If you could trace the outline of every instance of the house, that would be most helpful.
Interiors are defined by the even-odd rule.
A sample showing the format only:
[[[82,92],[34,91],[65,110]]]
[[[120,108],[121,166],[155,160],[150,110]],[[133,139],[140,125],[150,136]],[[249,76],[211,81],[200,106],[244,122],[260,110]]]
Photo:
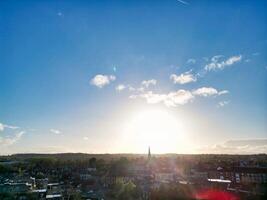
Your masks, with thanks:
[[[231,180],[227,180],[215,179],[207,179],[208,183],[209,186],[211,187],[223,189],[227,189],[230,185],[231,184]]]
[[[46,195],[46,200],[62,200],[63,198],[61,194],[53,194],[49,195]]]
[[[176,175],[172,172],[158,172],[156,173],[155,174],[155,181],[157,182],[168,183],[174,181],[174,176]]]
[[[32,185],[28,183],[3,183],[5,184],[0,184],[0,193],[10,193],[17,194],[26,193],[30,191],[32,187]]]
[[[32,193],[35,198],[36,196],[36,199],[43,200],[47,199],[46,198],[47,189],[35,189],[37,190],[32,190]]]
[[[80,180],[84,181],[91,180],[92,179],[92,175],[87,173],[82,173],[84,174],[80,174]]]
[[[265,167],[238,167],[234,169],[235,174],[236,182],[239,182],[245,184],[249,184],[253,183],[258,184],[266,184],[267,182],[267,168]]]
[[[266,184],[267,182],[267,168],[265,167],[233,167],[235,168],[227,169],[221,169],[216,171],[212,171],[208,172],[208,177],[211,179],[219,179],[223,180],[224,179],[228,179],[232,181],[233,183],[244,184],[252,184],[250,183],[259,184]]]
[[[90,167],[86,169],[88,170],[86,171],[91,172],[96,172],[96,168],[94,167]]]
[[[49,183],[48,178],[36,179],[35,177],[35,182],[34,180],[35,186],[38,190],[39,189],[47,188],[48,183],[48,181]]]
[[[89,200],[104,200],[104,196],[102,192],[93,190],[91,190],[85,193],[82,193],[82,198]]]
[[[61,185],[58,183],[49,183],[47,186],[47,190],[46,199],[54,199],[52,200],[62,199],[62,192]]]
[[[134,176],[105,176],[103,182],[104,182],[104,186],[107,187],[111,185],[113,185],[120,182],[124,182],[125,183],[131,181],[133,182],[135,180]]]

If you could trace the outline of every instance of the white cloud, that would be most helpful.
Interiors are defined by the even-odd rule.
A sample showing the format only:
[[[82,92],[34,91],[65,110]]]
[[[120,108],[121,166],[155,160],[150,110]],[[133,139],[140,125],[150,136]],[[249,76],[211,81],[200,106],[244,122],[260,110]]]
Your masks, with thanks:
[[[155,93],[151,91],[140,93],[142,94],[134,94],[129,96],[130,99],[134,99],[141,98],[145,99],[147,103],[152,104],[162,103],[167,106],[170,107],[175,107],[178,105],[183,105],[193,101],[197,96],[207,97],[212,96],[217,96],[228,93],[228,91],[226,90],[218,91],[217,89],[210,87],[203,87],[192,91],[186,90],[181,89],[176,91],[172,91],[168,93]]]
[[[182,105],[187,104],[185,103],[191,102],[194,98],[194,97],[190,91],[182,90],[177,90],[179,91],[169,93],[167,97],[168,98],[164,100],[165,105],[169,106]]]
[[[117,92],[118,90],[119,92],[125,89],[127,87],[125,85],[121,84],[119,85],[115,88]]]
[[[221,101],[218,103],[218,107],[223,107],[230,103],[230,101]]]
[[[218,62],[220,58],[225,57],[222,55],[216,55],[212,57],[211,60],[213,62]]]
[[[194,96],[195,95],[202,96],[207,97],[205,96],[210,96],[218,94],[218,92],[215,88],[209,87],[201,87],[203,88],[199,88],[193,91]]]
[[[151,85],[156,85],[157,81],[154,79],[150,79],[152,80],[146,80],[142,81],[142,83],[141,84],[147,88]]]
[[[153,80],[147,80],[149,81],[144,81],[140,84],[143,86],[136,88],[130,85],[126,85],[122,84],[118,85],[115,89],[119,92],[123,90],[128,89],[128,91],[132,92],[141,93],[145,92],[145,89],[151,85],[155,85],[157,83],[153,81],[155,80],[151,81]]]
[[[194,98],[190,91],[182,90],[177,90],[179,91],[172,92],[165,94],[161,94],[153,93],[152,91],[148,91],[147,93],[136,95],[131,95],[129,98],[133,99],[138,98],[142,98],[146,99],[147,103],[151,104],[162,103],[169,107],[174,107],[178,105],[183,105],[187,103],[192,101]]]
[[[194,95],[207,97],[209,96],[220,95],[230,93],[226,90],[218,91],[217,89],[210,87],[201,87],[203,88],[199,88],[193,91],[193,93]]]
[[[212,146],[208,146],[197,149],[198,153],[204,153],[223,154],[252,154],[267,153],[267,139],[249,139],[247,140],[230,140],[225,142],[221,144],[216,144]]]
[[[100,88],[104,87],[106,85],[111,84],[109,83],[116,80],[116,77],[113,75],[103,75],[99,74],[97,75],[93,78],[92,78],[90,82],[91,84],[96,86]]]
[[[170,75],[170,79],[172,80],[174,84],[178,83],[180,84],[184,84],[192,82],[196,82],[197,80],[197,79],[190,71],[188,72],[183,73],[178,76],[176,74],[172,74]]]
[[[189,5],[189,3],[183,0],[176,0],[179,2],[185,5]]]
[[[15,143],[19,140],[20,140],[20,139],[25,132],[24,131],[20,131],[22,132],[16,133],[14,137],[0,137],[0,145],[7,146],[11,145]]]
[[[0,131],[4,131],[5,128],[11,129],[16,130],[14,129],[19,129],[19,127],[18,126],[14,126],[0,123]]]
[[[225,61],[225,65],[228,66],[240,61],[241,61],[242,57],[242,55],[238,55],[240,56],[235,56],[231,57],[227,60]]]
[[[1,122],[0,124],[0,131],[3,131],[4,130],[4,126]]]
[[[56,13],[58,14],[57,15],[60,17],[64,17],[64,14],[60,11]]]
[[[50,132],[56,134],[61,134],[61,131],[60,131],[56,129],[50,129]]]
[[[219,95],[228,94],[230,92],[227,90],[221,90],[223,91],[219,91],[218,94]]]
[[[13,129],[14,130],[15,129],[19,129],[19,127],[17,126],[8,125],[4,124],[5,129],[6,128]]]
[[[241,146],[263,146],[267,145],[267,139],[245,139],[243,140],[229,140],[224,143],[224,145],[232,147]]]
[[[242,55],[234,56],[231,57],[226,60],[223,60],[219,62],[220,58],[224,57],[222,55],[218,55],[213,57],[212,56],[211,62],[205,66],[205,70],[209,71],[214,70],[221,70],[228,66],[230,66],[242,60]]]
[[[17,133],[13,133],[15,132],[13,130],[9,135],[4,137],[5,136],[0,136],[0,147],[3,146],[8,146],[13,144],[17,142],[25,132],[26,131],[21,131]],[[6,124],[0,123],[0,132],[4,131],[6,129],[10,129],[15,130],[20,128],[20,127],[8,125]]]
[[[145,90],[145,88],[144,87],[140,87],[135,90],[138,92],[144,92]]]
[[[196,62],[196,60],[192,58],[191,58],[187,60],[187,63],[190,64],[195,64]]]
[[[83,136],[83,140],[88,140],[89,138],[85,136],[84,138]]]
[[[129,92],[130,90],[131,92],[137,90],[135,88],[130,85],[128,85]]]

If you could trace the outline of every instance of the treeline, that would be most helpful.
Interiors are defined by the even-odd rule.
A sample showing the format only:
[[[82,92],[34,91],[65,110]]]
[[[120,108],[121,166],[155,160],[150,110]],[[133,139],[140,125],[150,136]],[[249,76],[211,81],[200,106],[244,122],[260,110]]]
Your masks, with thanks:
[[[118,159],[121,157],[126,157],[131,159],[145,156],[146,155],[140,154],[95,154],[77,153],[61,153],[57,154],[16,154],[4,156],[0,156],[0,163],[1,161],[16,160],[23,160],[33,158],[52,158],[60,160],[68,160],[66,161],[75,160],[81,160],[93,158],[93,157],[97,159],[103,159],[108,161],[114,159]]]
[[[4,156],[0,156],[0,162],[2,161],[15,160],[23,160],[33,158],[53,158],[61,160],[78,160],[89,159],[93,157],[97,159],[103,159],[108,161],[111,160],[116,159],[120,159],[121,157],[125,157],[129,159],[142,158],[147,157],[147,155],[145,154],[97,154],[75,153],[60,153],[58,154],[16,154]],[[238,155],[218,154],[153,154],[153,157],[160,158],[158,157],[165,158],[175,158],[187,160],[207,160],[211,161],[216,160],[233,161],[244,160],[267,161],[267,154],[244,155]]]

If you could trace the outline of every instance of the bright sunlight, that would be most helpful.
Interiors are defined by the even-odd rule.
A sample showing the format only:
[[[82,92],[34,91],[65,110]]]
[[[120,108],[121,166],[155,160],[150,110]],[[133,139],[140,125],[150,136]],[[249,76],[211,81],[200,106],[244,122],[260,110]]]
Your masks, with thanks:
[[[153,152],[157,153],[161,153],[176,152],[180,150],[183,145],[185,137],[182,124],[182,121],[168,112],[164,110],[145,110],[147,111],[142,111],[134,114],[129,124],[127,124],[126,129],[127,132],[130,133],[131,142],[135,143],[136,148],[140,149],[146,149],[149,145],[153,150]]]

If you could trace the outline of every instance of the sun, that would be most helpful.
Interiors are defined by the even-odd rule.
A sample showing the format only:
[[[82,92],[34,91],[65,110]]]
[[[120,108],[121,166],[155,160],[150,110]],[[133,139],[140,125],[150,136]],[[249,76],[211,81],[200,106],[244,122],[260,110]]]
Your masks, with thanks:
[[[153,149],[153,152],[158,153],[173,153],[179,151],[183,145],[184,137],[184,132],[182,124],[182,120],[173,115],[169,112],[165,110],[160,110],[154,109],[156,110],[148,110],[142,111],[135,113],[130,121],[127,125],[127,134],[138,150],[139,148],[143,149],[149,146]]]

